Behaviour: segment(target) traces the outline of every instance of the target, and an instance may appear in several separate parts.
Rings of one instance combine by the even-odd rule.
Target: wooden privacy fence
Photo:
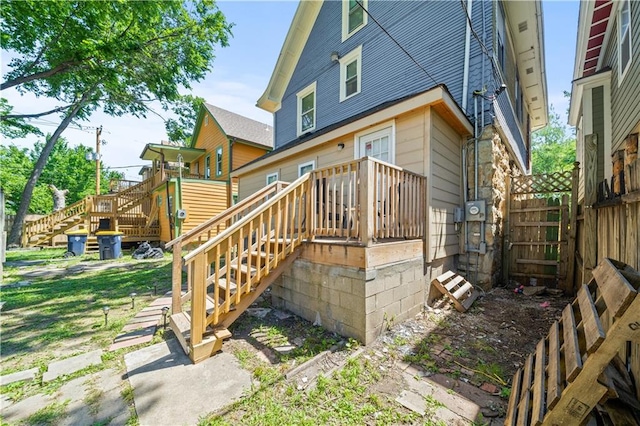
[[[575,300],[563,310],[561,319],[553,323],[547,336],[539,340],[535,352],[529,355],[523,368],[519,369],[514,376],[505,425],[580,425],[598,403],[603,404],[610,398],[622,395],[622,390],[614,382],[617,374],[626,375],[626,365],[633,362],[628,351],[629,344],[640,342],[640,274],[625,264],[605,258],[593,272],[594,279],[581,287]],[[624,358],[621,362],[616,359],[620,354]],[[624,371],[619,372],[621,364]]]
[[[575,247],[575,202],[578,178],[578,168],[576,163],[575,170],[544,175],[531,175],[511,178],[505,227],[508,231],[505,242],[506,263],[505,274],[509,279],[524,281],[528,284],[534,279],[541,285],[560,288],[572,294],[573,270]]]

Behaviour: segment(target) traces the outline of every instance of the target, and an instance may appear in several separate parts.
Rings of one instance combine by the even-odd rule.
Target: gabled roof
[[[576,80],[596,73],[601,66],[607,41],[612,30],[613,20],[617,7],[617,2],[610,0],[592,0],[588,1],[581,1],[579,15],[576,53],[573,78]]]
[[[204,102],[203,107],[210,113],[227,137],[234,138],[242,142],[247,142],[263,146],[269,148],[273,148],[273,130],[272,126],[266,124],[229,111]]]
[[[324,1],[300,1],[286,37],[273,72],[267,87],[264,93],[257,102],[257,106],[269,112],[273,113],[280,109],[280,103],[311,31],[322,6]]]

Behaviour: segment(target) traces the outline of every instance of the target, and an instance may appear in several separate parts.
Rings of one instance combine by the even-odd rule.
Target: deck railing
[[[367,247],[380,238],[418,238],[424,236],[426,212],[426,178],[387,163],[369,158],[364,158],[346,163],[313,171],[303,176],[279,192],[277,184],[273,184],[167,245],[174,247],[173,280],[173,314],[185,315],[182,306],[189,301],[190,340],[191,350],[202,344],[206,334],[214,330],[228,327],[295,256],[296,250],[303,242],[318,237],[341,236]],[[181,244],[200,238],[209,237],[212,227],[223,222],[227,227],[181,258]],[[182,293],[182,266],[187,268],[187,282],[186,293]],[[248,211],[234,221],[240,211]]]
[[[313,171],[311,177],[312,232],[314,237],[337,236],[360,242],[367,246],[378,239],[387,238],[418,238],[424,235],[426,188],[426,178],[393,165],[371,158],[366,157],[361,159]]]
[[[23,225],[22,242],[22,246],[28,246],[32,238],[41,235],[52,232],[56,226],[60,226],[63,230],[64,223],[82,215],[86,213],[92,202],[91,197],[85,197],[85,198],[58,211],[31,222],[27,222]]]

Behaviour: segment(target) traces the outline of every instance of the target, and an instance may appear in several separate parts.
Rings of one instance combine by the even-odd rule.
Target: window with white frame
[[[279,178],[279,173],[277,172],[273,172],[275,173],[267,174],[266,177],[266,185],[268,185],[278,180]]]
[[[366,11],[368,8],[368,0],[342,0],[342,42],[366,25],[367,21],[367,15]]]
[[[223,171],[223,148],[219,146],[216,150],[216,175],[217,177],[222,175]]]
[[[209,119],[208,115],[205,115],[204,120],[204,125],[207,126],[208,124]]]
[[[630,0],[623,0],[620,7],[618,20],[619,24],[619,41],[618,45],[619,77],[620,82],[623,78],[630,65],[632,58],[631,27],[631,17]]]
[[[305,133],[312,131],[316,128],[316,81],[301,91],[297,93],[297,135],[299,136]]]
[[[395,160],[395,151],[394,128],[393,124],[387,124],[377,127],[377,129],[368,130],[367,133],[360,133],[355,135],[356,158],[361,158],[366,156],[375,158],[392,164]]]
[[[355,49],[340,59],[340,100],[341,102],[361,92],[361,76],[362,46],[360,46]]]
[[[211,177],[211,159],[210,155],[207,155],[205,158],[205,166],[204,175],[205,179],[210,179]]]
[[[299,177],[315,169],[315,160],[304,163],[298,165],[298,176]]]

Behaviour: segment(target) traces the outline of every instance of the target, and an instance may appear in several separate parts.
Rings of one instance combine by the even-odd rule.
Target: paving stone
[[[134,339],[141,336],[153,335],[156,327],[152,326],[153,327],[149,327],[142,329],[133,331],[119,335],[114,339],[114,343],[117,343],[123,341]]]
[[[395,400],[402,405],[410,410],[423,416],[426,412],[426,401],[424,397],[416,393],[411,391],[403,390],[400,395]]]
[[[48,367],[48,371],[43,374],[43,382],[48,382],[63,375],[70,374],[83,369],[92,365],[102,364],[101,358],[102,352],[101,350],[97,350],[80,355],[51,363]]]
[[[248,308],[246,311],[248,315],[259,318],[265,318],[268,313],[272,310],[268,308]]]
[[[129,324],[137,324],[154,320],[155,320],[156,324],[160,318],[160,316],[156,315],[152,315],[148,316],[143,316],[139,317],[137,316],[133,318],[129,321]]]
[[[3,394],[1,395],[0,396],[0,411],[4,412],[4,410],[8,407],[13,404],[13,402],[7,395]]]
[[[282,354],[287,354],[296,349],[297,347],[294,345],[282,345],[284,346],[275,347],[274,350]]]
[[[55,401],[49,396],[38,394],[11,405],[5,409],[4,406],[2,412],[2,420],[10,424],[15,424],[27,418],[39,410]]]
[[[131,331],[143,328],[147,328],[153,326],[157,326],[158,322],[158,318],[154,320],[136,323],[132,323],[128,324],[123,327],[122,331]]]
[[[30,381],[34,379],[39,371],[38,368],[32,368],[32,369],[21,371],[14,373],[2,376],[0,376],[0,384],[5,385],[16,382],[21,381]]]
[[[172,302],[172,298],[170,297],[161,297],[163,298],[159,298],[152,302],[149,306],[171,306]]]
[[[499,391],[498,387],[490,383],[485,383],[487,382],[483,383],[480,389],[491,394],[495,394]]]
[[[113,344],[109,347],[108,351],[114,351],[123,348],[146,343],[150,342],[154,339],[152,333],[151,335],[147,335],[132,339],[121,341]]]

